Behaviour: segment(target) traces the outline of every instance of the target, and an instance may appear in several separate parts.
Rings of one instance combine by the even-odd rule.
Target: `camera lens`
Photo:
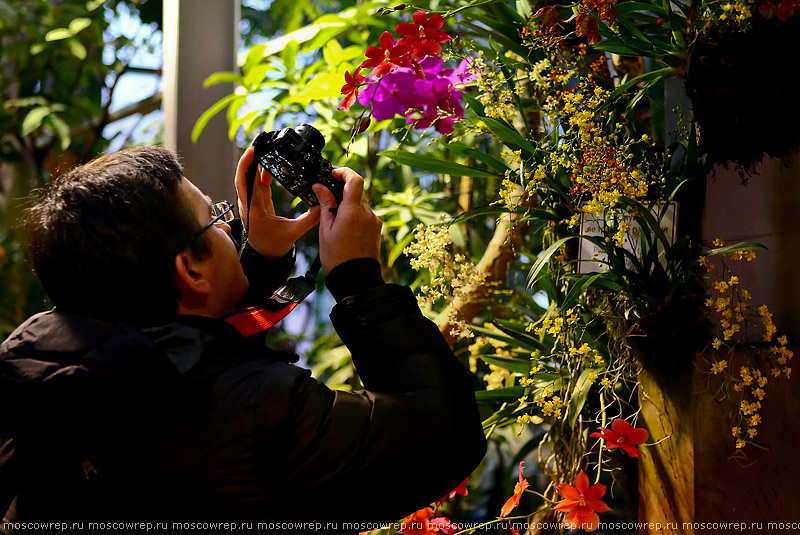
[[[304,123],[295,128],[295,130],[306,142],[317,151],[321,151],[325,144],[324,136],[315,128],[311,124]]]

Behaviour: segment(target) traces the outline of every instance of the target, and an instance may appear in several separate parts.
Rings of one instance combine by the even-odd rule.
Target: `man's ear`
[[[175,256],[175,265],[174,280],[180,292],[179,302],[179,306],[187,310],[198,308],[205,306],[211,292],[211,285],[204,275],[205,271],[200,262],[195,259],[191,253],[182,252]]]

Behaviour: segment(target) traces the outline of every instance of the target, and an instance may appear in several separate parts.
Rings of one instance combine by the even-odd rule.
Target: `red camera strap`
[[[244,337],[248,337],[266,330],[273,326],[290,313],[299,303],[293,302],[287,304],[284,308],[270,310],[264,307],[256,306],[238,310],[224,317],[223,320],[238,330]]]

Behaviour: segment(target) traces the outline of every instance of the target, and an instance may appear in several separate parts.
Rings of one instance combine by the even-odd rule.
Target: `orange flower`
[[[623,419],[617,418],[611,424],[611,429],[601,427],[599,432],[592,433],[590,437],[598,437],[604,439],[608,449],[622,448],[630,457],[639,458],[640,452],[635,446],[643,443],[649,438],[649,434],[647,430],[640,428],[635,428]]]
[[[513,495],[508,499],[502,508],[501,511],[500,517],[506,517],[514,508],[518,506],[522,495],[524,493],[525,489],[529,487],[529,483],[524,479],[523,472],[524,462],[520,462],[519,473],[519,480],[515,486]]]
[[[565,527],[571,530],[582,528],[588,532],[596,530],[600,521],[597,512],[606,512],[612,509],[599,499],[605,494],[606,486],[598,483],[590,487],[588,477],[582,469],[575,479],[575,486],[564,483],[557,485],[556,490],[564,499],[556,505],[553,509],[557,511],[567,513],[564,519]]]
[[[455,497],[455,495],[460,495],[464,496],[468,495],[468,491],[465,485],[469,482],[469,478],[467,478],[461,483],[453,490],[435,502],[433,502],[437,505],[444,503],[446,500],[451,499]]]
[[[439,517],[431,519],[434,512],[432,507],[426,507],[407,516],[400,523],[400,527],[397,531],[398,534],[411,535],[435,535],[441,533],[447,535],[451,535],[459,531],[458,526],[451,523],[449,519],[445,517]]]

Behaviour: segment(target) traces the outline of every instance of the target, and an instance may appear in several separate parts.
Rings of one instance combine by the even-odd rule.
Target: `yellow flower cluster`
[[[485,279],[485,274],[478,270],[474,263],[462,254],[454,254],[450,251],[452,243],[448,229],[443,226],[428,226],[418,225],[415,231],[413,242],[404,250],[404,254],[411,257],[410,265],[415,270],[427,269],[431,274],[430,284],[420,286],[419,300],[432,304],[441,299],[452,300],[466,298],[470,289],[481,284]],[[451,314],[448,319],[453,327],[451,335],[469,337],[473,336],[466,323],[458,317],[455,308],[451,308]]]
[[[758,435],[757,426],[763,421],[759,411],[767,393],[768,376],[790,378],[791,372],[788,362],[795,354],[787,347],[788,341],[786,336],[775,337],[777,331],[771,313],[766,305],[762,305],[756,309],[764,327],[762,341],[775,343],[770,349],[771,361],[759,367],[740,366],[738,376],[730,375],[729,380],[733,382],[733,391],[739,393],[742,398],[739,405],[738,424],[730,429],[736,440],[736,449],[743,449],[749,441]],[[731,274],[723,259],[722,278],[713,283],[713,290],[720,294],[716,297],[709,297],[705,303],[708,308],[721,316],[719,323],[722,329],[722,339],[714,338],[711,345],[716,350],[725,345],[733,349],[732,337],[742,330],[742,326],[748,324],[752,321],[747,319],[755,316],[755,310],[746,304],[752,298],[749,292],[741,287],[739,278]],[[756,252],[750,250],[719,255],[724,259],[753,261]],[[719,360],[711,365],[711,373],[717,374],[723,373],[728,367],[728,360]],[[715,247],[724,247],[724,242],[718,238],[712,242]],[[708,273],[713,269],[713,264],[706,258],[705,266]]]
[[[762,322],[764,326],[764,332],[763,341],[767,342],[771,341],[775,334],[776,334],[777,330],[773,322],[772,315],[767,306],[768,305],[761,305],[758,309],[759,315],[761,316]]]
[[[533,403],[541,408],[544,417],[552,416],[556,418],[560,418],[562,413],[563,401],[560,396],[554,395],[552,388],[548,387],[543,390],[543,392],[535,397]]]
[[[489,369],[491,370],[489,374],[484,375],[484,379],[487,383],[486,390],[493,390],[505,387],[507,378],[511,375],[510,371],[504,368],[490,364]]]
[[[733,2],[727,2],[720,5],[719,8],[721,11],[718,16],[720,21],[733,21],[736,23],[740,24],[745,22],[752,18],[752,9],[753,5],[752,0],[736,0]]]
[[[562,113],[569,127],[559,151],[551,155],[553,166],[559,166],[572,171],[571,179],[573,186],[570,192],[581,204],[580,211],[600,217],[618,204],[622,196],[638,199],[647,194],[654,179],[649,177],[642,163],[634,163],[632,149],[634,142],[625,135],[619,124],[614,125],[611,132],[606,132],[607,117],[598,109],[607,101],[609,91],[584,83],[577,92],[565,91],[560,94],[563,105]],[[623,218],[607,241],[622,246],[630,226],[630,218]],[[572,227],[578,222],[578,217],[574,216],[569,222]],[[646,144],[653,144],[646,136],[641,141]]]

